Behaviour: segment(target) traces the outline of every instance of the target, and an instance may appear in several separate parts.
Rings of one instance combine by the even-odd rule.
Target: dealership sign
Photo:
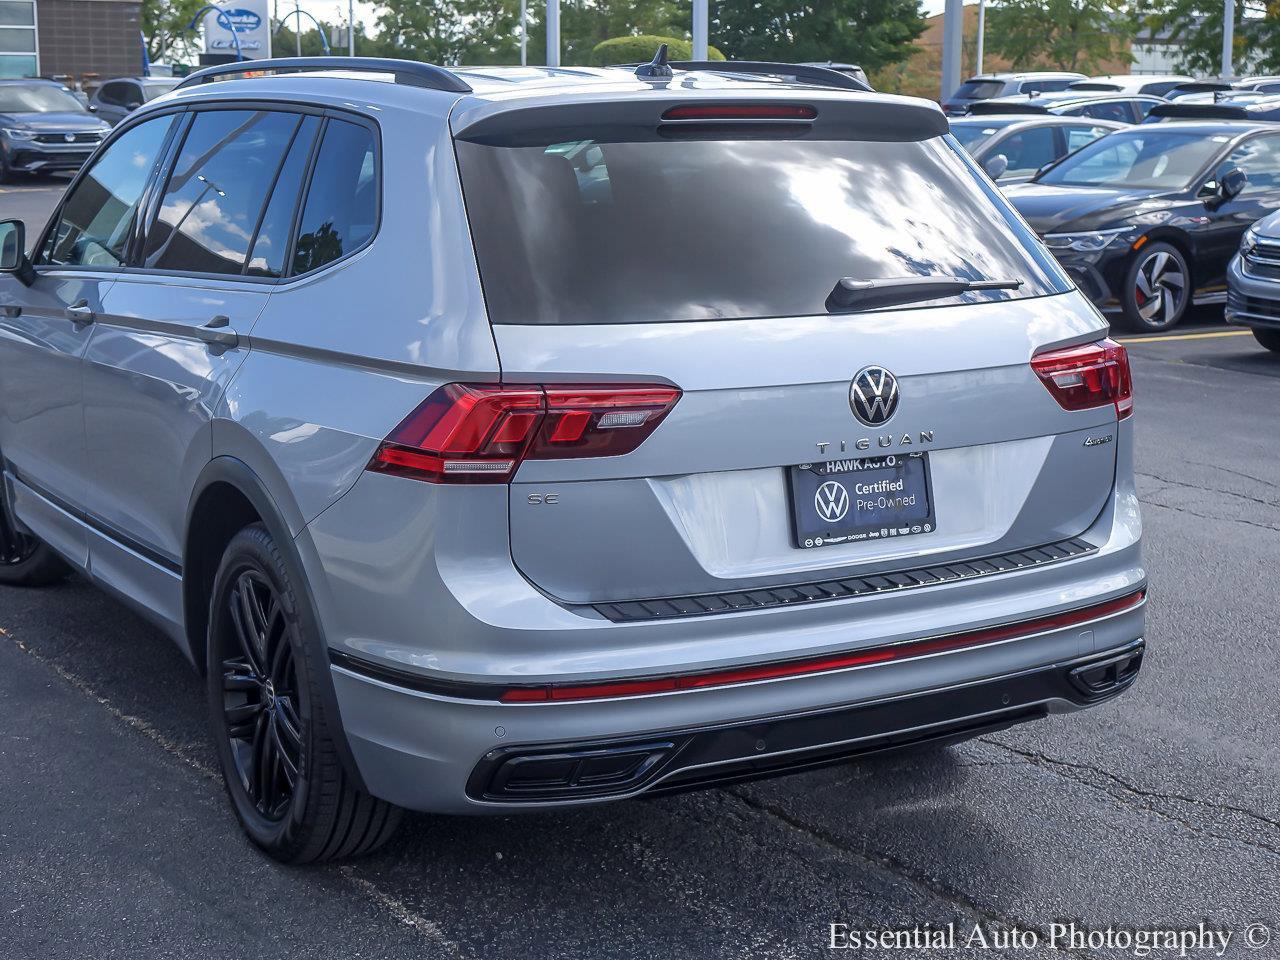
[[[204,16],[205,53],[235,54],[238,40],[241,54],[251,60],[271,57],[271,33],[267,0],[232,0],[218,8],[222,13],[211,10]]]

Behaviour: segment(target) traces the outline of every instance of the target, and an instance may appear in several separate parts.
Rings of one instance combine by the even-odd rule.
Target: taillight
[[[682,394],[678,388],[659,385],[517,385],[451,384],[438,388],[383,440],[367,469],[438,483],[509,482],[522,460],[618,456],[635,450],[656,428]]]
[[[1030,364],[1061,407],[1067,410],[1082,410],[1113,404],[1119,420],[1130,416],[1133,411],[1132,382],[1126,347],[1108,338],[1094,343],[1054,351],[1033,357]]]

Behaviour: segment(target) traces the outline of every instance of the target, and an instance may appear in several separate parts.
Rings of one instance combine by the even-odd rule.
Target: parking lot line
[[[1117,341],[1123,344],[1135,344],[1183,340],[1192,340],[1244,336],[1252,336],[1252,330],[1233,330],[1216,332],[1191,334],[1179,334],[1160,336],[1123,338]]]

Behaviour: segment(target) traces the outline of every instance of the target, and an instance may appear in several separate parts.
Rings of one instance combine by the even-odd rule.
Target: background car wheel
[[[1152,243],[1143,247],[1135,257],[1128,270],[1120,297],[1127,326],[1139,332],[1152,332],[1170,329],[1180,321],[1190,301],[1191,290],[1190,275],[1185,258],[1177,248],[1163,243]]]
[[[54,551],[19,524],[13,513],[7,488],[0,493],[0,584],[23,586],[39,586],[57,582],[65,578],[71,570]]]
[[[13,178],[13,173],[9,165],[7,157],[4,150],[0,148],[0,184],[6,184],[12,182]]]
[[[1280,330],[1252,328],[1253,335],[1259,344],[1270,351],[1276,352],[1280,352]]]
[[[304,636],[299,614],[297,587],[270,533],[259,523],[243,528],[228,545],[215,579],[207,649],[208,689],[212,724],[226,788],[240,821],[251,839],[272,857],[285,863],[308,863],[367,854],[387,842],[397,827],[403,811],[354,787],[339,758],[318,687],[324,665],[317,660],[316,638]]]

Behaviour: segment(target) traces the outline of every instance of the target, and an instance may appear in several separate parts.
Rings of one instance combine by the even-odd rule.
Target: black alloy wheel
[[[242,528],[227,544],[213,583],[205,660],[209,713],[222,774],[232,805],[248,837],[274,859],[294,865],[360,856],[377,849],[391,837],[401,819],[402,810],[369,794],[339,755],[340,719],[327,703],[323,685],[330,682],[326,652],[300,570],[261,522]]]
[[[302,722],[299,713],[298,682],[289,630],[279,595],[263,573],[250,569],[240,572],[226,598],[228,619],[235,642],[222,652],[222,709],[233,762],[247,796],[261,816],[274,823],[282,820],[292,803],[303,760]]]

